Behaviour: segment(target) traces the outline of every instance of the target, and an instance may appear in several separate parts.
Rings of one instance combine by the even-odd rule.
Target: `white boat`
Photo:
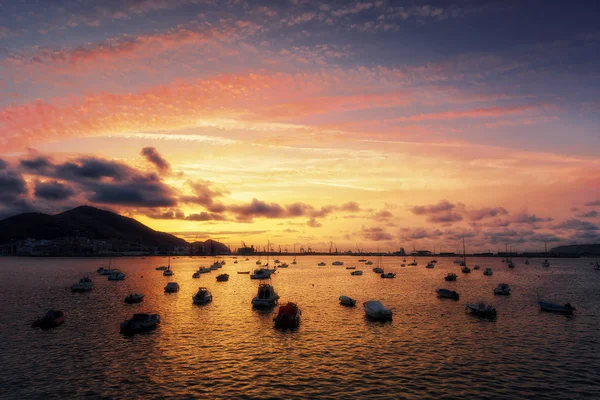
[[[509,285],[505,283],[500,283],[493,291],[494,294],[497,295],[509,295],[511,294],[511,290]]]
[[[488,267],[488,268],[485,269],[483,274],[486,276],[492,276],[493,274],[493,273],[492,269]]]
[[[543,311],[559,313],[565,314],[572,315],[576,309],[569,303],[562,305],[554,303],[543,301],[538,301],[538,305],[539,305],[541,310]]]
[[[380,274],[380,277],[383,278],[395,278],[396,276],[396,274],[394,273],[388,272],[390,273],[384,273]]]
[[[208,303],[212,301],[212,295],[208,289],[204,287],[200,287],[197,293],[192,297],[193,301],[193,304],[199,305],[203,305]]]
[[[341,261],[335,261],[331,263],[333,264],[331,265],[337,266],[345,264]]]
[[[116,269],[111,268],[112,260],[112,258],[109,258],[109,263],[108,267],[101,267],[97,269],[97,272],[101,275],[109,275],[113,273],[115,271],[119,271]]]
[[[355,306],[356,302],[357,301],[347,296],[340,296],[339,298],[341,306],[342,305],[351,307]]]
[[[455,300],[459,300],[459,295],[456,291],[442,288],[436,290],[436,292],[440,298],[449,298]]]
[[[364,310],[366,315],[371,318],[378,320],[392,320],[392,311],[384,306],[378,301],[370,300],[363,303]]]
[[[272,286],[268,284],[260,284],[258,288],[257,294],[252,300],[252,307],[268,307],[276,305],[278,301],[279,297]]]
[[[269,279],[274,272],[275,271],[267,268],[261,268],[253,271],[253,272],[250,276],[251,279]]]
[[[132,318],[120,324],[121,333],[135,333],[150,330],[156,328],[160,322],[160,318],[159,314],[138,313],[140,314],[134,314]]]
[[[180,287],[177,282],[168,282],[164,289],[165,293],[174,293],[179,291]]]
[[[361,270],[356,270],[351,272],[351,275],[356,276],[358,276],[363,275],[363,271]]]
[[[113,270],[113,272],[109,275],[108,276],[108,280],[113,281],[115,281],[124,280],[126,276],[124,273],[118,270]]]
[[[79,282],[71,286],[71,290],[74,292],[85,292],[91,290],[93,287],[93,283],[91,279],[87,277],[84,277],[79,280]]]

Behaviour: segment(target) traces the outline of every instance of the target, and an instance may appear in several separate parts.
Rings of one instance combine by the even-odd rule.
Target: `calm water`
[[[425,259],[419,259],[419,266],[401,268],[399,258],[384,258],[384,269],[398,273],[396,279],[382,279],[371,271],[372,266],[363,266],[364,276],[351,276],[345,266],[360,265],[354,257],[298,257],[298,264],[275,274],[271,280],[282,301],[296,301],[304,313],[299,330],[282,332],[272,328],[273,311],[259,313],[249,306],[259,283],[235,272],[254,269],[256,258],[234,264],[231,257],[222,269],[192,280],[191,275],[198,266],[210,266],[212,259],[182,257],[172,260],[173,277],[165,277],[154,268],[167,262],[165,258],[117,258],[112,265],[128,273],[126,281],[110,282],[94,273],[105,259],[50,259],[0,258],[0,399],[57,398],[84,396],[95,398],[162,398],[166,397],[241,398],[550,398],[600,398],[600,272],[592,270],[589,259],[552,260],[550,269],[542,269],[539,259],[526,266],[523,259],[515,259],[517,267],[511,271],[498,259],[472,259],[469,264],[482,264],[482,270],[466,275],[449,259],[439,259],[436,269],[425,269]],[[119,323],[140,311],[159,312],[163,321],[156,331],[128,338],[119,334]],[[383,324],[366,320],[361,306],[345,308],[338,304],[339,295],[348,295],[360,301],[376,299],[394,310],[393,322]],[[66,324],[47,332],[30,328],[30,322],[50,308],[63,309],[67,314]],[[540,298],[572,303],[578,308],[574,318],[539,312],[536,301]],[[493,303],[499,312],[496,321],[480,320],[464,313],[465,303],[480,300]],[[85,274],[93,278],[96,286],[90,293],[72,294],[68,288]],[[215,300],[207,306],[193,306],[191,298],[199,286],[207,286]],[[433,290],[442,287],[459,291],[461,301],[439,300]],[[500,281],[511,284],[513,296],[496,298],[491,291]],[[143,303],[135,305],[123,304],[124,296],[137,291],[147,295]],[[181,292],[167,295],[162,290],[169,280],[180,282]],[[442,279],[451,270],[459,275],[457,282],[446,282]],[[215,276],[223,271],[230,274],[229,282],[215,282]],[[494,269],[492,278],[482,275],[485,265]],[[345,262],[344,266],[330,266],[336,258]],[[321,260],[328,262],[326,267],[315,266]]]

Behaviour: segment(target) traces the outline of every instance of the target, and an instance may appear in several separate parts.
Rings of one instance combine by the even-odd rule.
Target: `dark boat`
[[[124,302],[128,304],[133,304],[142,302],[144,298],[144,295],[142,294],[130,294],[124,298]]]
[[[229,277],[229,275],[225,273],[223,274],[221,274],[216,277],[216,280],[220,282],[228,281]]]
[[[444,279],[447,281],[456,281],[457,279],[457,275],[454,273],[449,273]]]
[[[465,309],[472,315],[483,318],[495,318],[497,313],[495,308],[491,305],[487,305],[484,303],[480,303],[476,304],[468,304]]]
[[[436,290],[436,292],[440,298],[447,298],[455,300],[459,300],[459,295],[456,291],[442,288]]]
[[[151,330],[156,328],[160,322],[160,318],[159,314],[139,313],[138,314],[134,314],[132,318],[120,324],[121,333],[132,334]]]
[[[576,309],[569,303],[562,305],[554,303],[543,301],[538,301],[541,311],[551,312],[572,315]]]
[[[292,329],[297,328],[300,322],[301,311],[295,303],[289,302],[288,303],[279,307],[278,315],[274,319],[274,327],[281,329]]]
[[[64,323],[66,317],[65,313],[59,310],[49,310],[44,317],[39,318],[32,323],[32,327],[38,327],[44,330],[53,328],[58,326]]]

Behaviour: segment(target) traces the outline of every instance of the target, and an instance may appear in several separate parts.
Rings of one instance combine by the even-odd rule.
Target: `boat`
[[[576,309],[569,303],[562,305],[554,303],[543,301],[538,301],[538,305],[540,306],[541,311],[560,313],[565,314],[572,315]]]
[[[373,265],[373,262],[369,260],[370,261],[367,261],[366,260],[365,265]]]
[[[547,258],[547,244],[545,241],[545,258],[543,262],[542,263],[542,267],[549,267],[550,265],[550,264]]]
[[[91,279],[87,277],[84,277],[79,280],[79,282],[71,286],[71,290],[74,292],[85,292],[91,290],[93,287],[93,283]]]
[[[222,268],[222,264],[219,262],[217,261],[213,263],[209,268],[211,270],[216,270]]]
[[[351,275],[356,276],[358,276],[363,275],[363,271],[361,270],[356,270],[351,272]]]
[[[493,273],[492,269],[488,267],[488,268],[485,269],[483,274],[486,276],[492,276],[493,274]]]
[[[525,261],[525,265],[530,265],[530,263],[529,259],[526,259]]]
[[[494,294],[497,295],[510,295],[511,291],[510,287],[508,284],[504,283],[500,283],[493,291]]]
[[[512,256],[507,256],[506,261],[508,269],[509,268],[515,268],[515,266],[512,259]],[[507,254],[512,254],[512,245],[509,253],[507,248]]]
[[[199,287],[199,289],[197,293],[192,297],[193,301],[193,304],[199,305],[203,305],[208,303],[212,301],[212,295],[208,289],[204,287]]]
[[[170,268],[170,255],[168,259],[168,264],[166,269],[163,272],[163,276],[171,276],[173,275],[173,271]]]
[[[374,267],[376,268],[373,268],[373,272],[381,274],[385,272],[384,271],[383,268],[378,267]]]
[[[597,257],[595,263],[595,264],[593,269],[596,270],[600,270],[600,262],[599,264]]]
[[[234,260],[234,262],[232,263],[237,264],[238,262],[238,260]]]
[[[281,263],[278,267],[279,268],[288,268],[289,266],[288,264],[284,262],[285,263]]]
[[[192,278],[196,279],[200,278],[200,273],[197,271],[193,273]]]
[[[339,298],[340,304],[345,306],[352,307],[356,305],[356,300],[353,299],[347,296],[340,296]]]
[[[229,277],[229,274],[225,273],[223,274],[221,274],[216,277],[216,280],[220,282],[228,281]]]
[[[495,318],[497,313],[495,308],[491,305],[487,305],[482,302],[477,304],[468,304],[465,309],[472,315],[484,318]]]
[[[97,272],[101,275],[109,275],[113,273],[114,271],[118,271],[118,270],[111,268],[112,260],[111,256],[110,258],[109,256],[109,266],[105,268],[106,267],[101,267],[97,269]]]
[[[293,265],[297,264],[296,256],[295,245],[294,243],[294,258],[291,264],[293,264]]]
[[[363,262],[363,263],[367,261],[366,259],[359,259],[358,262]]]
[[[475,270],[479,270],[480,269],[480,265],[475,265],[473,269]]]
[[[469,267],[465,266],[463,266],[461,270],[462,273],[470,273],[471,271],[471,269]]]
[[[297,328],[300,322],[301,311],[295,303],[289,302],[286,304],[280,306],[277,314],[273,319],[275,328],[282,329],[292,329]]]
[[[435,264],[433,262],[429,262],[426,266],[426,268],[431,269],[435,267]]]
[[[513,263],[512,259],[508,261],[507,266],[509,268],[515,268],[515,264]]]
[[[347,265],[346,270],[352,270],[356,269],[356,266],[348,266]]]
[[[324,266],[327,264],[324,262],[320,262],[316,265],[320,266]]]
[[[549,267],[550,265],[549,261],[546,258],[542,263],[542,267]]]
[[[457,279],[457,275],[454,273],[448,273],[446,277],[444,279],[447,281],[456,281]]]
[[[463,263],[463,260],[461,259],[456,259],[452,262],[455,264],[458,264],[459,265]]]
[[[436,290],[438,297],[443,298],[447,298],[455,300],[459,300],[459,295],[456,291],[442,288]]]
[[[333,264],[331,265],[337,266],[345,264],[341,261],[335,261],[331,263]]]
[[[416,260],[417,259],[413,259],[413,261],[409,263],[408,262],[408,266],[417,266],[418,264]]]
[[[212,270],[211,268],[207,267],[201,267],[196,271],[200,274],[210,273]]]
[[[279,259],[275,259],[274,262],[274,264],[280,264],[280,260]]]
[[[220,262],[221,266],[226,264],[226,261],[225,260],[221,260]]]
[[[261,268],[253,271],[253,272],[250,276],[251,279],[270,279],[271,276],[274,272],[275,271],[267,268]]]
[[[108,280],[111,281],[115,281],[124,280],[126,276],[124,273],[118,270],[113,270],[113,272],[109,275],[108,276]]]
[[[383,278],[395,278],[396,276],[396,274],[394,273],[388,272],[390,273],[384,273],[380,274],[380,277]]]
[[[238,271],[237,274],[250,274],[250,271]]]
[[[252,300],[252,306],[257,308],[262,307],[268,307],[276,305],[278,301],[279,297],[272,286],[268,284],[260,284],[258,288],[257,294]]]
[[[32,327],[38,327],[44,330],[50,329],[58,326],[64,323],[66,317],[65,313],[59,310],[49,310],[42,318],[38,317],[36,321],[31,324]]]
[[[180,288],[177,282],[168,282],[164,289],[164,292],[167,293],[173,293],[178,292]]]
[[[155,270],[163,270],[163,271],[167,269],[167,266],[158,266],[160,267],[156,267]]]
[[[132,318],[120,324],[121,333],[128,333],[132,334],[151,330],[156,328],[160,322],[160,318],[159,314],[141,313],[137,313],[132,316]]]
[[[401,261],[406,262],[406,258],[402,258],[404,259]]]
[[[403,263],[402,262],[401,267],[406,267],[406,265],[407,264]]]
[[[377,320],[383,320],[381,321],[391,320],[393,315],[391,310],[385,307],[378,301],[370,300],[363,303],[364,310],[367,317]]]
[[[260,259],[256,261],[256,265],[261,265],[262,263]]]
[[[133,304],[142,302],[145,296],[142,294],[130,294],[124,298],[124,302],[128,304]]]

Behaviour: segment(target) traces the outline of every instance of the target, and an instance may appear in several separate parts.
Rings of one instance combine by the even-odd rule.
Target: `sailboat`
[[[545,241],[545,259],[542,263],[543,268],[544,267],[548,267],[550,266],[549,262],[547,258],[547,244]]]
[[[600,270],[600,262],[599,264],[598,259],[596,256],[596,261],[595,263],[594,270]]]
[[[267,259],[266,263],[262,268],[254,270],[252,274],[250,276],[251,279],[269,279],[271,275],[275,272],[275,269],[270,269],[268,268],[269,264],[269,258],[270,242],[268,242],[267,253]]]
[[[463,267],[461,271],[464,273],[470,273],[471,271],[466,262],[466,252],[464,236],[463,237],[463,260],[461,264]]]
[[[171,276],[173,275],[173,271],[170,268],[170,257],[169,255],[167,269],[163,271],[163,276]]]
[[[295,249],[296,247],[294,243],[294,258],[291,264],[297,264],[296,257],[296,253]]]
[[[510,254],[511,255],[510,258],[507,254],[507,264],[508,268],[515,268],[515,266],[512,260],[512,247],[511,245]]]

